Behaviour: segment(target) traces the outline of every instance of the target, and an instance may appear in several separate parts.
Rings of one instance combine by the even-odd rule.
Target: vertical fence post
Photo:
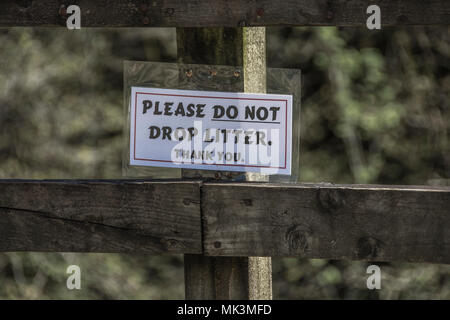
[[[244,74],[244,91],[264,93],[266,89],[266,75],[265,28],[177,28],[178,63],[190,63],[220,65],[243,66]],[[263,257],[208,257],[200,255],[184,255],[185,279],[185,299],[272,299],[272,277],[271,258]],[[249,174],[249,180],[255,179]]]
[[[244,91],[255,93],[266,93],[266,36],[265,27],[256,27],[254,28],[243,28],[243,51],[244,73]],[[253,300],[264,299],[272,299],[272,265],[270,257],[248,257],[249,299]],[[259,175],[248,175],[248,180],[259,180]]]

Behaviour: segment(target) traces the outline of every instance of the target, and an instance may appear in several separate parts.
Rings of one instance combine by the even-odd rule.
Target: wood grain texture
[[[114,252],[151,254],[170,253],[201,253],[200,196],[200,184],[195,182],[150,182],[121,180],[111,181],[38,181],[0,180],[0,251],[48,251],[71,252]]]
[[[243,33],[242,28],[177,28],[177,62],[184,64],[197,64],[216,65],[239,66],[243,65]],[[224,83],[225,88],[221,90],[229,90],[228,86]]]
[[[314,184],[289,185],[257,184],[221,184],[207,183],[202,186],[202,209],[204,220],[204,254],[215,256],[298,256],[308,258],[346,259],[353,260],[450,263],[450,187],[404,187]]]
[[[79,0],[71,0],[70,4],[79,5],[82,11],[81,27],[228,27],[261,26],[279,26],[283,25],[300,26],[334,25],[339,26],[365,26],[367,18],[366,9],[371,4],[380,5],[382,17],[382,26],[395,25],[424,25],[437,24],[448,25],[450,21],[450,0],[377,0],[376,2],[369,0],[288,0],[275,1],[271,0],[246,1],[240,0],[162,0],[146,1],[138,0],[109,0],[101,1]],[[8,27],[17,26],[65,26],[66,19],[64,1],[58,0],[23,1],[3,0],[0,3],[0,26]]]
[[[0,251],[126,252],[133,253],[202,253],[202,239],[200,221],[200,202],[204,221],[203,238],[204,254],[212,256],[298,256],[309,258],[348,259],[378,261],[396,261],[450,263],[450,187],[422,187],[306,184],[294,185],[219,183],[173,182],[148,182],[133,180],[101,181],[38,181],[0,180]]]
[[[184,258],[185,290],[185,298],[188,300],[246,300],[251,299],[250,284],[249,278],[252,274],[256,275],[259,274],[259,270],[253,270],[249,273],[249,262],[252,258],[242,257],[210,257],[201,255],[187,254]],[[262,280],[263,285],[267,282]]]
[[[245,27],[243,30],[243,42],[244,46],[243,51],[244,75],[244,92],[257,93],[266,93],[267,85],[266,43],[266,27],[254,27],[256,28]],[[271,257],[262,257],[252,256],[247,258],[245,269],[248,275],[247,283],[248,291],[248,299],[253,300],[270,300],[273,298],[272,281],[272,264]],[[257,173],[246,172],[246,181],[269,181],[269,176]]]
[[[179,64],[193,63],[217,65],[229,65],[237,67],[231,76],[227,81],[220,81],[217,90],[222,91],[240,92],[243,88],[245,92],[265,92],[266,87],[265,28],[177,28],[177,51]],[[184,256],[185,276],[185,295],[187,299],[272,299],[272,285],[271,262],[270,257],[210,257],[189,254]],[[205,181],[213,179],[218,180],[231,180],[242,175],[247,181],[250,176],[237,172],[219,172],[200,170],[182,170],[182,177],[201,179]],[[190,89],[202,90],[213,81],[209,78],[199,82],[192,82],[193,86],[186,86]],[[237,68],[243,66],[244,76]],[[192,67],[192,72],[197,68]]]
[[[244,88],[243,76],[236,77],[229,71],[229,67],[224,70],[223,66],[234,66],[236,71],[241,75],[243,62],[243,28],[177,28],[177,61],[182,68],[188,68],[194,73],[188,82],[184,72],[180,72],[180,79],[179,83],[183,85],[183,89],[190,90],[223,91],[221,92],[242,92]],[[243,174],[238,172],[231,172],[208,170],[182,169],[182,178],[198,179],[203,181],[210,180],[222,180],[226,181]],[[201,74],[195,64],[218,66],[214,69],[219,74],[211,78],[210,74],[206,77],[197,76]],[[200,68],[205,69],[202,65]]]
[[[191,300],[231,299],[236,298],[248,299],[247,258],[219,257],[209,257],[201,255],[185,254],[184,259],[185,291],[185,298]],[[202,64],[219,65],[242,66],[243,62],[243,28],[177,28],[177,59],[179,64]],[[221,172],[202,170],[196,170],[182,169],[182,178],[194,178],[206,181],[212,179],[222,179],[226,180],[238,175],[238,172]],[[242,76],[236,77],[230,74],[231,81],[219,81],[216,90],[221,91],[241,92],[243,88]],[[211,83],[211,79],[200,79],[200,81],[191,82],[193,86],[185,86],[189,89],[200,90],[207,90]],[[192,67],[194,80],[196,67]]]

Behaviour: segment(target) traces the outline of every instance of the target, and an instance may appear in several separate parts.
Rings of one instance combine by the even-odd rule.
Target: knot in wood
[[[410,23],[409,22],[409,21],[408,17],[404,15],[400,15],[397,19],[397,23],[401,25],[406,24]]]
[[[288,244],[290,254],[291,253],[300,254],[304,254],[309,248],[311,240],[311,236],[312,232],[309,226],[302,224],[298,224],[300,225],[295,225],[289,228],[286,233],[285,238]]]
[[[58,14],[63,17],[67,16],[67,10],[65,5],[64,4],[60,6]]]
[[[382,242],[379,240],[375,238],[369,236],[367,237],[362,237],[358,239],[357,246],[357,254],[358,258],[363,259],[373,259],[379,256],[380,250],[382,246]]]
[[[165,248],[166,251],[171,251],[179,249],[184,249],[186,246],[184,242],[176,239],[170,238],[168,239],[161,239],[161,242]]]
[[[174,13],[175,9],[173,8],[168,8],[165,10],[165,14],[168,16],[172,16]]]
[[[262,8],[258,8],[256,12],[257,16],[260,17],[264,14],[264,9]]]
[[[343,196],[341,195],[339,190],[336,190],[322,188],[318,190],[318,199],[320,207],[326,212],[329,213],[336,213],[337,210],[342,207],[345,203]]]

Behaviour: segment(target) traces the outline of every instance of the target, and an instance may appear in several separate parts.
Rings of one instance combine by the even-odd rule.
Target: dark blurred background
[[[364,28],[267,28],[268,67],[298,68],[302,70],[301,152],[301,181],[315,182],[437,185],[449,185],[450,161],[449,143],[450,43],[449,27],[386,27],[380,31],[370,31]],[[83,29],[75,31],[32,28],[0,29],[0,178],[121,178],[121,160],[123,144],[123,60],[176,62],[176,29]],[[112,254],[0,253],[0,299],[182,299],[184,295],[182,256],[144,256]],[[381,263],[382,290],[368,290],[366,286],[368,262],[331,261],[315,259],[279,258],[274,260],[274,298],[281,299],[450,299],[450,266],[427,264]],[[82,274],[82,290],[69,291],[66,287],[66,267],[72,264],[80,265]]]

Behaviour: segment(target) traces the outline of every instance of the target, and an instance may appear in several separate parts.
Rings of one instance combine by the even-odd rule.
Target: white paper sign
[[[226,171],[257,172],[267,174],[291,174],[292,132],[292,95],[258,94],[180,90],[132,87],[131,97],[130,152],[130,164],[133,165]]]

